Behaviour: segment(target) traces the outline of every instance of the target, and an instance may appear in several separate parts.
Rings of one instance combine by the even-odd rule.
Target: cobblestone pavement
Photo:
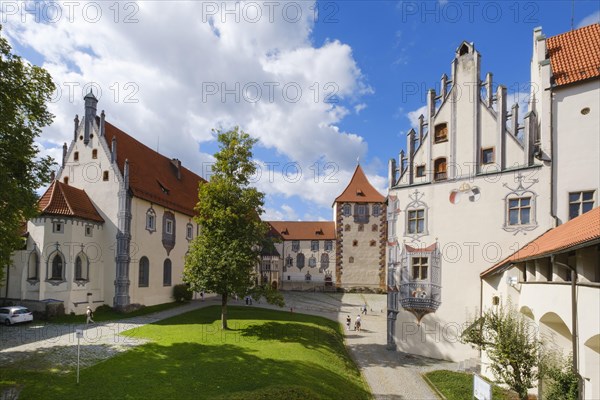
[[[420,399],[438,399],[419,375],[429,370],[444,368],[455,369],[455,364],[411,355],[386,349],[386,295],[362,294],[349,294],[305,293],[287,292],[285,296],[287,309],[291,308],[296,312],[318,315],[341,322],[345,327],[346,316],[350,315],[353,322],[366,302],[368,310],[367,315],[362,315],[363,327],[360,332],[346,330],[346,344],[351,355],[358,364],[376,399],[381,400]],[[216,296],[207,297],[205,302],[193,301],[187,305],[145,316],[119,321],[94,324],[88,326],[71,324],[33,324],[0,328],[0,364],[4,366],[12,365],[17,368],[52,368],[60,372],[72,370],[76,363],[77,349],[76,329],[83,329],[84,336],[81,340],[81,367],[89,366],[145,342],[122,332],[196,309],[221,303]],[[231,305],[241,305],[242,301],[232,301]],[[278,309],[272,306],[254,304],[258,306]]]

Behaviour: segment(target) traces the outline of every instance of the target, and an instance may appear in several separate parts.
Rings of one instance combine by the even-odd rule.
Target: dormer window
[[[168,195],[170,190],[161,182],[157,180],[157,184],[158,183],[160,188],[163,193]]]
[[[448,139],[448,132],[447,123],[443,123],[435,125],[434,134],[434,141],[435,143],[439,143],[446,142]]]

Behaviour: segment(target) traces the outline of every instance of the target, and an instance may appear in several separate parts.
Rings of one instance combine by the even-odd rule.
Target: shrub
[[[186,284],[178,284],[173,287],[173,296],[177,302],[187,302],[191,300],[193,295],[193,293],[190,289]]]
[[[544,387],[544,398],[548,400],[578,400],[578,388],[579,378],[572,367],[572,354],[566,359],[558,358],[558,360],[554,360],[545,366],[543,374],[544,378],[548,378],[547,383]]]

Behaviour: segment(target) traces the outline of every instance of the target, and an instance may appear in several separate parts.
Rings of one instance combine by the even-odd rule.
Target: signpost
[[[79,382],[80,360],[80,339],[83,338],[83,330],[81,329],[76,329],[77,347],[77,385]]]
[[[473,374],[473,399],[482,400],[492,400],[492,395],[491,384],[485,381],[483,378],[476,374]]]

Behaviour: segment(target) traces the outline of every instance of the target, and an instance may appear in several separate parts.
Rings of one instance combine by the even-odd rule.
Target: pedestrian
[[[204,301],[204,291],[201,291],[200,295],[201,297],[201,301]]]
[[[361,330],[361,319],[360,314],[359,314],[356,319],[355,324],[355,330],[360,332]]]
[[[245,303],[248,307],[249,303],[249,296],[246,296],[245,299]]]
[[[346,319],[346,322],[347,330],[350,331],[351,322],[351,318],[349,314]]]
[[[93,319],[93,313],[90,307],[91,306],[87,306],[86,315],[87,317],[86,321],[86,325],[90,323],[95,323]]]
[[[363,309],[362,308],[362,312],[365,316],[367,313],[367,305],[365,302]]]

